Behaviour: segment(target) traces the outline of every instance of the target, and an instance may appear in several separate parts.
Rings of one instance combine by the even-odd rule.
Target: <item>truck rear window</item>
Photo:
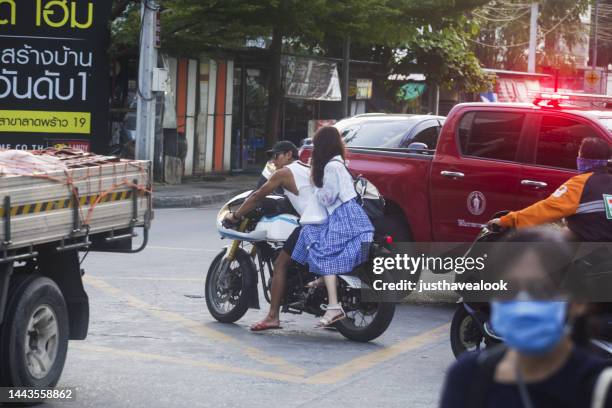
[[[373,121],[362,124],[359,129],[351,134],[347,134],[344,140],[347,146],[352,147],[378,147],[395,148],[399,147],[406,134],[417,124],[423,119],[416,117],[414,118],[392,121]]]
[[[525,117],[524,114],[501,112],[469,112],[463,116],[459,125],[458,134],[460,149],[463,155],[499,160],[510,161],[515,161],[520,136]]]

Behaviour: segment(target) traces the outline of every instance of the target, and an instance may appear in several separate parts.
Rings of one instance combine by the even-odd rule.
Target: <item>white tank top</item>
[[[310,167],[298,161],[296,161],[286,166],[292,173],[294,178],[295,184],[298,191],[298,196],[284,188],[284,192],[297,212],[302,215],[309,201],[310,194],[314,194],[314,189],[311,183],[311,178],[310,180],[311,172]]]

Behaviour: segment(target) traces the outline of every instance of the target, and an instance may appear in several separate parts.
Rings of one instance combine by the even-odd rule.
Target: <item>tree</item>
[[[479,35],[473,40],[475,53],[485,66],[492,68],[498,68],[521,71],[526,71],[527,65],[530,17],[531,5],[523,0],[495,0],[484,6],[475,10],[472,14],[480,29]],[[538,50],[537,59],[538,65],[555,66],[559,68],[570,67],[574,65],[576,61],[571,52],[574,47],[586,40],[586,28],[579,17],[585,13],[589,4],[590,0],[543,0],[539,2],[538,33]]]
[[[464,20],[464,13],[485,4],[486,0],[225,0],[164,0],[162,4],[162,46],[166,51],[187,54],[223,47],[243,47],[247,39],[264,38],[269,48],[260,51],[270,58],[271,66],[266,134],[266,143],[270,146],[278,137],[281,95],[281,53],[290,48],[306,49],[320,54],[339,56],[336,51],[348,36],[355,49],[370,51],[366,59],[382,58],[381,62],[397,70],[414,68],[413,60],[432,77],[453,84],[472,88],[481,81],[477,62],[466,47]],[[135,23],[140,9],[126,0],[113,0],[117,10],[122,10],[113,28],[113,52],[124,52],[137,46],[138,27]],[[403,61],[388,60],[395,48],[405,49],[407,58]]]
[[[254,16],[260,27],[270,27],[272,34],[271,45],[273,64],[270,87],[267,122],[267,143],[271,144],[276,140],[279,126],[278,120],[281,96],[280,77],[280,52],[285,42],[315,50],[327,55],[339,55],[336,48],[347,37],[358,47],[371,49],[376,46],[389,49],[406,44],[406,39],[412,39],[412,46],[422,37],[418,35],[420,27],[433,25],[446,29],[445,34],[453,31],[453,21],[462,17],[463,13],[485,3],[487,0],[431,0],[427,1],[405,0],[313,0],[306,2],[299,0],[261,0],[259,10]],[[460,66],[472,68],[464,70],[466,75],[477,74],[477,64],[472,55],[471,59],[455,47],[455,62],[459,65],[459,58],[466,57],[467,63]],[[450,77],[441,72],[440,76],[450,81]],[[450,45],[453,39],[449,40],[440,46]],[[457,40],[453,45],[460,45]],[[458,70],[452,70],[454,75]]]
[[[471,51],[469,41],[473,35],[474,28],[466,18],[460,18],[439,27],[426,26],[418,30],[403,43],[401,47],[395,48],[390,64],[389,70],[398,73],[420,72],[425,73],[430,84],[438,84],[448,89],[454,89],[467,92],[480,92],[487,89],[490,79],[482,72],[480,62]]]

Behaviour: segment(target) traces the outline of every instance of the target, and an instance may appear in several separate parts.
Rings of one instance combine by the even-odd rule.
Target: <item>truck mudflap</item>
[[[7,263],[1,263],[0,266],[0,325],[3,324],[6,307],[8,296],[8,292],[10,281],[11,276],[13,271],[13,265],[12,261]]]
[[[74,250],[59,252],[52,245],[45,248],[41,248],[40,253],[38,266],[42,275],[50,278],[57,284],[61,291],[67,306],[69,318],[69,339],[74,340],[82,340],[86,338],[88,332],[89,316],[89,303],[87,294],[84,289],[82,281],[82,273],[79,260],[78,251]]]

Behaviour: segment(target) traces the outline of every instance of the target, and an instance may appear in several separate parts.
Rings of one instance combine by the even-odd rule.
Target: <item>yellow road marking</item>
[[[354,375],[360,372],[366,371],[374,366],[398,357],[400,355],[410,351],[436,340],[442,335],[448,333],[451,324],[445,324],[438,327],[385,348],[356,358],[348,362],[318,373],[307,378],[306,382],[310,384],[332,384],[338,382]]]
[[[104,351],[109,350],[114,354],[190,365],[207,367],[216,370],[267,378],[282,381],[321,385],[338,383],[359,373],[437,340],[448,333],[451,324],[445,324],[387,347],[353,359],[347,362],[307,377],[305,369],[292,365],[279,357],[267,355],[259,349],[245,345],[231,336],[205,326],[200,322],[192,320],[174,312],[160,310],[149,304],[110,285],[101,279],[86,275],[84,279],[86,283],[112,296],[124,300],[131,306],[149,313],[160,319],[168,322],[179,323],[194,333],[219,342],[239,347],[240,351],[252,359],[265,364],[277,367],[283,373],[247,369],[203,361],[195,361],[191,359],[185,359],[92,346],[78,346],[93,351]]]
[[[225,365],[202,360],[196,360],[189,358],[184,358],[146,353],[85,344],[81,343],[71,342],[70,347],[80,350],[114,355],[151,361],[170,363],[187,366],[208,368],[212,370],[257,377],[293,383],[304,383],[304,378],[300,376],[262,370],[249,369]]]
[[[173,312],[160,310],[149,304],[112,286],[105,282],[90,275],[84,277],[84,281],[94,287],[114,297],[125,300],[129,305],[137,309],[145,311],[164,321],[181,324],[194,333],[225,344],[230,344],[237,347],[246,355],[255,361],[276,367],[283,372],[293,375],[304,375],[306,371],[302,368],[291,364],[279,357],[268,355],[256,348],[244,344],[232,337],[224,333],[210,328],[206,326],[201,322],[195,321]]]
[[[376,365],[390,360],[435,340],[446,334],[450,325],[446,324],[421,334],[407,339],[390,347],[358,357],[348,362],[308,377],[295,374],[274,372],[263,370],[249,369],[221,364],[203,360],[195,360],[191,358],[184,358],[125,350],[76,342],[71,342],[70,347],[80,350],[124,357],[195,367],[202,367],[218,371],[293,383],[298,383],[314,385],[332,385],[351,377]]]

